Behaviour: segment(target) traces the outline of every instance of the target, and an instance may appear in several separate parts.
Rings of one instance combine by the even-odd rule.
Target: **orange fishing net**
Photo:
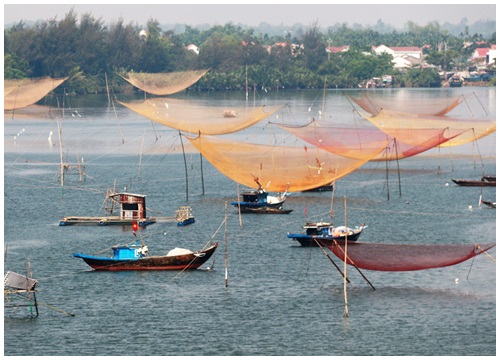
[[[287,190],[292,192],[303,191],[326,185],[349,174],[367,162],[370,158],[356,159],[341,156],[321,149],[304,146],[263,145],[259,144],[228,140],[217,137],[201,135],[195,138],[187,138],[209,162],[223,174],[236,182],[251,188],[257,188],[254,178],[258,178],[263,187],[268,191],[283,192]]]
[[[127,81],[134,86],[148,93],[160,96],[164,96],[174,94],[184,90],[195,83],[209,71],[207,70],[192,70],[192,71],[161,73],[139,73],[129,72],[124,76],[120,75]]]
[[[388,94],[384,91],[384,96],[380,95],[370,94],[362,91],[360,97],[349,96],[349,98],[365,111],[373,115],[377,115],[381,110],[403,111],[409,113],[435,115],[445,115],[459,105],[463,99],[463,97],[443,98],[418,98],[407,93],[401,92]]]
[[[462,133],[457,132],[451,136],[446,128],[440,129],[394,129],[384,132],[375,127],[367,127],[347,128],[324,122],[315,120],[304,126],[293,126],[276,124],[294,135],[315,146],[340,155],[357,159],[370,159],[370,161],[387,161],[406,158],[422,153],[441,144]]]
[[[26,107],[36,103],[44,97],[50,92],[64,82],[68,78],[59,78],[41,77],[43,78],[19,79],[10,79],[4,80],[4,110],[14,110]]]
[[[254,107],[245,107],[247,106],[233,107],[209,106],[204,104],[188,100],[168,98],[153,98],[137,103],[119,103],[127,107],[137,113],[151,120],[175,129],[194,134],[202,133],[208,135],[215,135],[232,133],[246,128],[257,123],[281,109],[285,105]]]
[[[495,119],[489,120],[483,120],[475,118],[456,118],[445,116],[436,116],[406,113],[386,110],[381,110],[377,116],[363,116],[374,125],[384,132],[393,137],[398,138],[398,133],[403,129],[409,130],[418,129],[448,129],[451,139],[438,146],[445,147],[462,145],[479,139],[488,135],[496,131],[496,123]],[[460,136],[456,136],[459,132]]]

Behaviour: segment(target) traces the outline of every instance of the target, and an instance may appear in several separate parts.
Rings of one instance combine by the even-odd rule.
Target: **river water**
[[[306,219],[328,221],[333,192],[290,194],[283,207],[294,211],[287,215],[242,215],[241,222],[236,209],[226,204],[237,199],[238,186],[204,160],[201,169],[199,155],[192,152],[186,140],[181,144],[178,132],[140,117],[120,105],[108,106],[106,96],[73,97],[65,105],[64,117],[53,118],[9,113],[4,116],[4,241],[7,252],[5,268],[24,274],[28,261],[38,284],[39,317],[27,317],[24,309],[4,313],[4,355],[43,356],[109,355],[124,356],[238,356],[307,355],[340,356],[425,356],[496,355],[496,263],[485,254],[451,267],[413,272],[390,273],[363,271],[374,290],[354,268],[347,268],[351,283],[347,285],[348,318],[345,314],[344,280],[319,248],[302,248],[285,234],[300,231]],[[358,241],[385,243],[431,244],[496,243],[496,210],[479,205],[479,198],[496,201],[496,188],[465,188],[454,185],[451,178],[473,179],[496,172],[496,134],[448,152],[435,151],[400,161],[397,172],[395,164],[369,163],[337,182],[333,198],[334,222],[354,226],[365,222],[368,226]],[[162,254],[176,246],[197,250],[211,239],[220,243],[213,258],[199,270],[186,272],[94,272],[72,252],[91,253],[134,239],[129,228],[118,226],[57,226],[62,216],[97,216],[103,213],[105,193],[116,182],[118,189],[146,194],[149,216],[172,216],[179,205],[191,205],[197,222],[182,228],[171,222],[160,222],[140,230],[153,254]],[[352,115],[352,106],[341,91],[306,91],[296,92],[258,91],[255,102],[269,104],[288,102],[292,120],[303,123],[320,112],[345,120]],[[495,88],[462,88],[431,90],[388,90],[403,94],[412,91],[424,97],[473,93],[490,116],[495,116]],[[62,119],[63,158],[74,166],[84,156],[85,174],[82,179],[73,166],[61,187],[58,176],[60,158],[58,119]],[[244,102],[243,93],[183,94],[207,103]],[[272,131],[270,125],[259,124],[238,136],[249,141],[263,132]],[[181,146],[186,148],[187,180]],[[225,239],[228,260],[227,285],[225,267]],[[227,213],[227,227],[220,227]],[[495,247],[487,253],[495,258]]]

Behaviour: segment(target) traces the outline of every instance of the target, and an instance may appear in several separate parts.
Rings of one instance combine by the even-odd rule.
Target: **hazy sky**
[[[192,25],[202,24],[221,25],[228,23],[256,26],[263,22],[275,25],[292,25],[298,23],[310,25],[317,21],[320,27],[324,28],[339,23],[370,25],[376,24],[379,19],[386,24],[401,29],[409,20],[421,26],[437,20],[440,24],[446,23],[457,24],[466,17],[469,25],[478,20],[496,20],[496,4],[482,1],[483,5],[468,5],[450,4],[432,5],[428,4],[416,5],[378,4],[372,5],[352,4],[309,5],[293,3],[275,3],[271,5],[255,3],[251,5],[235,2],[231,4],[191,4],[183,5],[163,3],[164,4],[143,4],[120,5],[108,4],[35,4],[4,4],[4,23],[9,24],[13,22],[58,19],[62,19],[73,7],[78,16],[89,13],[96,18],[102,18],[106,24],[114,22],[122,18],[125,24],[130,23],[144,25],[150,19],[156,19],[161,24],[172,24],[176,23]]]

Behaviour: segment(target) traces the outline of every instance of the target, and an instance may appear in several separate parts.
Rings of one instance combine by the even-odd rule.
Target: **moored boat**
[[[491,208],[496,208],[496,202],[487,201],[483,200],[481,200],[481,203],[486,205],[487,206]]]
[[[321,245],[330,247],[334,241],[345,241],[347,237],[347,241],[352,242],[357,241],[362,232],[367,227],[364,223],[353,229],[348,227],[342,226],[335,227],[331,222],[305,222],[307,223],[301,227],[306,231],[301,233],[288,233],[286,237],[296,240],[303,246],[317,246],[317,240]]]
[[[286,192],[277,194],[276,196],[270,195],[261,185],[257,179],[253,179],[258,185],[258,189],[250,189],[241,193],[241,199],[231,202],[232,205],[238,208],[241,212],[264,213],[268,213],[271,211],[277,212],[277,210],[282,210],[282,207],[286,199]]]
[[[496,177],[484,177],[484,176],[479,180],[471,180],[455,179],[451,179],[454,183],[460,186],[477,187],[496,187]]]
[[[165,255],[155,256],[151,256],[147,247],[140,238],[131,244],[125,245],[117,245],[112,247],[113,253],[111,257],[107,257],[77,253],[73,253],[72,256],[83,259],[82,260],[95,270],[104,271],[128,271],[133,270],[137,271],[152,270],[180,270],[197,269],[207,261],[214,253],[218,246],[217,243],[195,252],[186,249],[178,248],[174,248]]]

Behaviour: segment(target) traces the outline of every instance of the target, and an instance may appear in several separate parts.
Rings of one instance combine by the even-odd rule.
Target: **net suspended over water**
[[[209,71],[207,70],[192,70],[192,71],[161,73],[139,73],[129,72],[124,76],[120,75],[127,81],[134,86],[147,93],[160,96],[172,95],[184,90],[195,83]]]
[[[356,266],[361,269],[379,271],[395,272],[400,271],[412,271],[429,269],[450,266],[463,262],[492,248],[496,244],[440,244],[436,245],[426,244],[388,244],[355,242],[347,244],[347,264]],[[338,242],[328,247],[340,259],[344,262],[345,256],[345,247],[344,242]]]
[[[417,114],[438,115],[445,115],[459,105],[463,101],[463,96],[448,98],[419,98],[403,93],[395,93],[394,96],[376,96],[363,91],[359,97],[349,96],[349,98],[365,111],[373,115],[377,115],[380,111],[384,110],[399,111]]]
[[[185,132],[196,134],[200,133],[210,135],[216,135],[232,133],[246,128],[255,124],[270,116],[280,110],[284,105],[253,107],[246,106],[234,107],[230,107],[210,106],[183,99],[163,98],[154,98],[135,103],[130,103],[118,102],[133,111],[151,120],[166,126]]]
[[[307,125],[299,126],[275,124],[309,143],[324,150],[344,156],[357,159],[363,159],[368,158],[372,161],[388,161],[410,157],[424,152],[441,144],[462,133],[458,132],[451,134],[446,128],[436,129],[394,129],[390,131],[390,135],[373,126],[367,127],[343,127],[330,123],[314,120]]]
[[[61,78],[41,77],[43,78],[19,79],[8,79],[4,80],[4,110],[14,110],[24,108],[36,103],[61,84],[68,78]]]
[[[410,130],[415,129],[448,129],[451,139],[439,145],[441,147],[445,147],[462,145],[477,140],[490,134],[496,131],[496,123],[495,119],[482,120],[475,118],[456,118],[445,116],[437,116],[413,114],[386,110],[381,110],[377,116],[363,116],[374,125],[384,132],[393,137],[398,137],[397,131],[404,129]],[[456,136],[459,132],[460,136]]]
[[[208,161],[223,174],[238,183],[253,188],[257,187],[254,178],[258,178],[263,187],[268,191],[283,192],[287,189],[292,192],[308,190],[332,183],[332,182],[345,176],[366,163],[369,159],[356,159],[344,157],[321,149],[305,146],[288,146],[278,145],[274,146],[228,140],[217,137],[201,135],[195,138],[186,137]]]

